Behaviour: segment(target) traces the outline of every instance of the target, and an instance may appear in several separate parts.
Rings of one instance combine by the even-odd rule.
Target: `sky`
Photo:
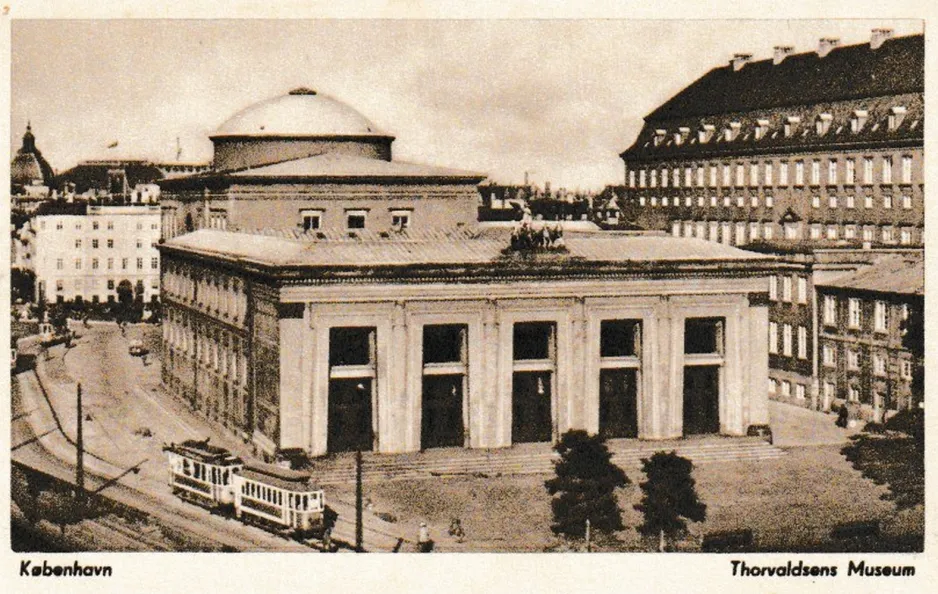
[[[483,172],[497,183],[522,183],[526,173],[534,184],[593,191],[624,180],[619,154],[635,140],[646,114],[711,69],[726,64],[734,53],[752,53],[755,60],[771,57],[773,45],[794,45],[796,52],[815,51],[819,37],[840,37],[844,45],[868,42],[871,27],[891,27],[898,36],[923,32],[921,20],[722,20],[128,20],[13,20],[11,46],[11,154],[18,150],[27,121],[31,121],[39,149],[58,172],[86,159],[123,158],[175,160],[178,137],[183,161],[209,161],[213,155],[209,134],[241,108],[306,86],[345,102],[394,137],[394,159]]]

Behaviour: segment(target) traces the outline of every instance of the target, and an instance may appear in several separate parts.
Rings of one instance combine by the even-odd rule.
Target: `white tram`
[[[209,445],[207,440],[202,441],[188,440],[179,444],[173,444],[164,448],[169,460],[170,474],[170,483],[174,494],[182,498],[207,507],[230,506],[235,502],[233,481],[236,474],[244,465],[243,461],[224,448]]]
[[[248,515],[251,521],[289,528],[299,536],[322,535],[324,530],[324,518],[325,506],[323,490],[313,483],[310,474],[273,465],[256,462],[251,462],[246,464],[234,478],[234,497],[235,511],[238,519]]]
[[[170,483],[174,494],[185,500],[210,508],[233,509],[235,516],[243,521],[287,531],[302,538],[313,536],[328,541],[334,518],[328,518],[323,490],[312,481],[310,474],[274,465],[255,462],[246,463],[223,448],[209,445],[207,440],[199,441],[189,440],[179,444],[172,444],[163,448],[167,455],[170,468]]]

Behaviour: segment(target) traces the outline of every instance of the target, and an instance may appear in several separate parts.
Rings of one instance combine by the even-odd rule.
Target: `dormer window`
[[[822,113],[817,117],[815,122],[816,132],[817,136],[822,136],[827,133],[830,127],[833,118],[831,114],[827,113]]]
[[[653,142],[656,147],[660,145],[664,141],[666,134],[666,129],[656,129],[654,138]]]
[[[675,145],[681,145],[685,140],[688,137],[690,129],[687,127],[680,127],[677,132],[674,133],[673,137]]]
[[[888,129],[891,131],[896,130],[901,124],[908,110],[903,106],[895,106],[890,109],[890,113],[888,116]]]
[[[412,214],[412,209],[390,209],[391,221],[391,226],[394,230],[403,231],[411,226]]]
[[[728,127],[724,129],[724,141],[730,141],[735,140],[739,133],[741,126],[740,122],[731,122]]]
[[[700,143],[704,143],[708,142],[712,137],[715,130],[715,126],[711,124],[703,124],[698,131],[698,139]]]
[[[762,139],[768,131],[769,124],[769,120],[765,119],[758,119],[754,131],[755,139],[758,140]]]
[[[304,231],[317,230],[321,228],[323,210],[319,209],[306,209],[300,211],[302,221],[301,225]]]
[[[851,125],[851,132],[855,134],[860,132],[863,128],[865,124],[868,117],[868,112],[865,110],[855,110],[852,117],[850,121]]]
[[[346,211],[347,229],[351,230],[360,229],[364,229],[366,225],[366,219],[368,212],[366,209],[348,209]]]
[[[797,116],[791,116],[787,118],[784,127],[784,133],[785,137],[791,137],[795,132],[800,122],[801,118]]]

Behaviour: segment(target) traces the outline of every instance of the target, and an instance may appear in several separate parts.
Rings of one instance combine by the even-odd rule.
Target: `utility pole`
[[[363,502],[362,467],[363,463],[361,450],[356,451],[356,492],[355,509],[356,513],[355,536],[355,546],[356,552],[364,552],[363,543]]]
[[[590,519],[587,518],[585,522],[585,534],[586,548],[587,552],[591,552],[591,524]]]
[[[77,489],[76,496],[79,509],[82,507],[84,498],[84,466],[83,459],[84,455],[83,434],[82,388],[80,383],[77,384],[77,420],[76,443],[77,456],[76,465],[76,483]]]

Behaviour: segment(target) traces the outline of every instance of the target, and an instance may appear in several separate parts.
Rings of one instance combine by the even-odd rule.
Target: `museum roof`
[[[211,137],[215,138],[226,137],[280,137],[379,136],[384,137],[388,136],[360,113],[346,104],[331,97],[307,88],[297,88],[286,94],[251,105],[237,113],[221,125]]]
[[[839,276],[827,282],[819,283],[819,286],[889,294],[910,295],[924,295],[924,260],[920,258],[897,257],[883,259],[869,266],[864,267],[854,272]]]
[[[620,234],[615,232],[569,233],[564,234],[565,250],[545,251],[534,254],[522,254],[508,251],[510,231],[502,229],[463,228],[455,231],[397,232],[377,233],[364,231],[338,233],[271,231],[238,232],[204,229],[174,238],[161,246],[165,249],[258,264],[271,267],[383,267],[475,265],[570,266],[580,263],[634,264],[640,266],[657,263],[703,263],[772,261],[772,257],[705,240],[657,235]]]
[[[786,56],[778,65],[772,58],[748,63],[738,69],[728,64],[711,70],[667,101],[646,117],[646,121],[754,110],[924,91],[924,35],[912,35],[885,40],[876,50],[868,43],[833,48],[823,57],[815,51]]]

